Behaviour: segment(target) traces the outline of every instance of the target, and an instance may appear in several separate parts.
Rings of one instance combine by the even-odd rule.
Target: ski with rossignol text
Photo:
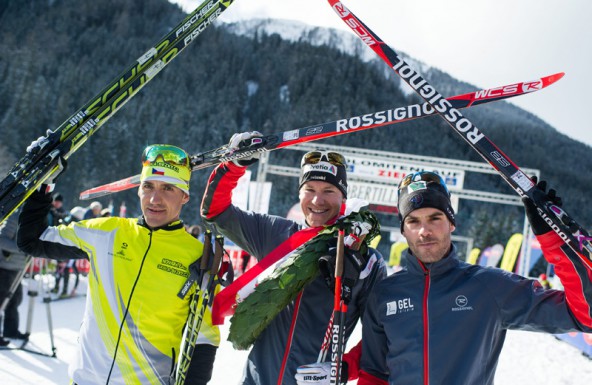
[[[25,201],[30,194],[58,169],[59,158],[67,159],[118,110],[167,65],[225,10],[231,5],[234,0],[206,0],[201,4],[161,40],[142,55],[127,69],[104,89],[53,131],[49,131],[38,147],[21,158],[12,168],[0,183],[0,223]]]
[[[342,20],[351,28],[354,33],[384,61],[408,84],[414,89],[416,93],[432,106],[441,117],[478,153],[489,163],[520,196],[530,198],[536,206],[539,214],[562,239],[565,243],[577,253],[588,268],[592,269],[592,238],[588,232],[560,207],[549,202],[545,202],[533,194],[535,183],[465,116],[448,101],[399,55],[389,46],[385,43],[360,20],[339,0],[327,0],[329,4]]]
[[[235,160],[250,156],[257,152],[271,151],[301,143],[313,141],[349,133],[408,121],[433,115],[436,111],[427,103],[423,103],[376,112],[297,129],[290,130],[253,139],[250,143],[245,143],[239,150],[233,151],[225,145],[213,150],[191,156],[192,171],[213,166],[226,161]],[[563,77],[565,73],[558,73],[534,80],[506,85],[453,96],[446,99],[456,108],[467,108],[526,94],[543,89],[556,82]],[[102,196],[136,187],[140,182],[140,175],[135,175],[120,180],[86,190],[80,193],[79,199],[84,200],[95,199]]]

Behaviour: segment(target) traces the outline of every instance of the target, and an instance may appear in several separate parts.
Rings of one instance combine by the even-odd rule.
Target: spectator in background
[[[112,216],[111,210],[108,208],[104,208],[106,209],[102,209],[100,215],[102,217],[108,217]]]
[[[396,271],[400,270],[403,264],[402,257],[403,253],[408,247],[406,240],[399,240],[391,245],[388,265]]]
[[[71,222],[77,222],[83,220],[86,212],[87,210],[84,208],[80,206],[74,206],[70,211],[69,219],[67,223],[64,224],[68,224]]]
[[[538,279],[544,289],[550,289],[551,287],[551,286],[546,274],[542,273],[543,274],[540,274]]]
[[[101,217],[102,204],[101,203],[97,201],[93,201],[89,206],[85,214],[84,215],[83,219],[89,219]]]
[[[241,250],[241,256],[240,254],[241,262],[241,269],[239,273],[240,274],[244,274],[246,271],[249,263],[251,259],[251,255],[247,252],[243,250]]]
[[[68,212],[64,209],[63,204],[63,195],[57,192],[52,195],[52,206],[48,215],[48,220],[49,224],[53,226],[57,226],[63,220],[68,216]]]
[[[198,225],[192,225],[188,227],[187,230],[191,235],[197,239],[199,239],[200,235],[202,234],[202,230],[200,226]]]
[[[27,266],[28,260],[27,255],[20,251],[16,243],[16,236],[18,224],[18,210],[3,222],[0,226],[0,307],[4,306],[3,337],[11,339],[27,339],[29,335],[19,332],[19,315],[18,308],[22,301],[23,297],[23,292],[21,282],[16,283],[16,279],[20,281]],[[8,341],[0,337],[0,346],[4,346],[8,345]],[[6,305],[5,300],[12,294],[12,296]],[[11,293],[11,289],[17,283],[16,289]]]
[[[56,294],[60,292],[60,285],[63,281],[61,293],[59,294],[59,298],[63,298],[75,295],[78,285],[79,285],[80,275],[78,268],[76,264],[76,260],[73,259],[69,260],[59,260],[58,263],[55,274],[55,285],[51,291],[51,292]],[[69,214],[61,223],[66,225],[72,222],[82,221],[86,211],[83,207],[76,206],[70,210]],[[75,281],[74,286],[71,292],[69,292],[69,280],[71,272],[75,274]]]

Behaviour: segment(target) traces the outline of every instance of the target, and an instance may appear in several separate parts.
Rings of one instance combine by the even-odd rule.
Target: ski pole
[[[207,308],[211,303],[217,283],[217,277],[223,255],[223,237],[216,236],[214,252],[214,257],[212,261],[202,261],[200,269],[204,273],[208,271],[208,280],[204,288],[203,281],[201,290],[198,289],[192,298],[192,304],[190,314],[185,331],[181,350],[179,358],[175,380],[175,385],[183,385],[189,368],[205,312]],[[207,258],[210,259],[211,251],[211,241],[205,238],[205,242],[210,244],[210,250]],[[205,273],[201,280],[205,279]],[[211,262],[208,269],[208,264]],[[209,237],[211,238],[211,231]]]
[[[331,338],[332,346],[331,361],[330,384],[341,384],[341,369],[344,346],[345,330],[345,319],[347,311],[347,305],[344,299],[344,292],[342,284],[344,249],[344,229],[338,230],[338,238],[336,254],[335,269],[335,278],[334,301],[333,319],[332,334]]]
[[[48,331],[51,347],[51,357],[56,357],[56,353],[57,349],[55,345],[53,331],[53,323],[51,309],[51,304],[52,300],[49,293],[48,289],[43,281],[43,275],[40,275],[41,281],[41,287],[43,298],[43,302],[46,307],[46,313],[48,324]],[[42,263],[47,264],[47,260],[44,258]]]
[[[341,283],[340,296],[340,308],[342,302],[345,309],[343,313],[347,313],[347,305],[351,296],[351,291],[353,291],[353,287],[345,287],[349,285],[352,285],[351,282],[344,282],[342,281],[344,266],[343,261],[346,245],[350,250],[359,251],[368,232],[362,224],[356,223],[349,230],[348,236],[346,238],[344,232],[341,236],[342,240],[339,240],[339,232],[338,235],[338,248],[336,251],[336,264],[335,269],[337,269],[337,255],[342,254],[341,259],[341,275],[339,279]],[[317,363],[324,362],[330,345],[335,317],[335,312],[333,312],[330,318],[317,361]],[[335,294],[337,291],[337,280],[336,278],[335,287]],[[337,277],[337,271],[334,276]]]
[[[188,317],[184,331],[176,368],[175,373],[175,384],[179,385],[185,383],[185,378],[191,358],[188,354],[191,342],[191,338],[192,328],[196,319],[199,300],[200,295],[203,288],[203,279],[208,266],[209,261],[211,257],[212,244],[211,242],[212,234],[210,230],[206,230],[204,234],[204,243],[202,255],[199,260],[200,264],[198,269],[194,266],[190,266],[190,275],[188,279],[181,290],[178,294],[179,298],[184,298],[186,294],[196,281],[197,287],[191,298],[189,305],[189,312]]]

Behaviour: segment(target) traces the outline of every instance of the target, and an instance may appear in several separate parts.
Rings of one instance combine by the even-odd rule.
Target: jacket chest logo
[[[403,299],[395,300],[387,303],[386,316],[394,315],[414,311],[414,306],[412,303],[410,298],[405,298]]]
[[[129,245],[127,243],[123,242],[122,242],[120,247],[119,250],[114,252],[114,256],[126,260],[130,261],[132,258],[127,256],[126,253],[127,250]]]
[[[459,311],[472,311],[473,307],[469,305],[469,302],[467,297],[463,295],[458,295],[455,299],[455,305],[450,309],[454,312]]]

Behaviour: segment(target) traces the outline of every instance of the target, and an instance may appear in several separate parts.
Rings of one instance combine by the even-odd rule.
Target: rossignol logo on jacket
[[[387,303],[387,309],[386,314],[387,316],[414,311],[414,306],[411,302],[411,298],[404,298]]]
[[[453,306],[451,309],[453,312],[458,311],[472,311],[473,307],[468,305],[468,301],[467,297],[463,295],[460,295],[455,298],[455,305],[457,306]]]

